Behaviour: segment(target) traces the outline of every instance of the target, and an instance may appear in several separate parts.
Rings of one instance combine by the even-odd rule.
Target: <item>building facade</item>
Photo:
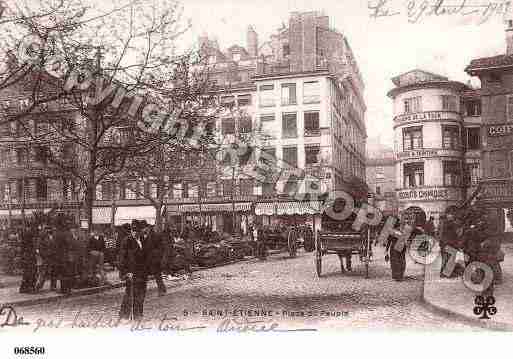
[[[216,42],[203,35],[200,39],[200,45],[208,60],[211,76],[219,88],[219,103],[227,109],[219,116],[217,131],[227,146],[244,136],[250,137],[251,153],[237,166],[232,166],[223,152],[218,159],[219,165],[207,185],[202,202],[217,203],[217,208],[224,208],[224,212],[202,212],[201,216],[206,217],[220,229],[229,231],[234,222],[246,227],[255,220],[266,225],[283,222],[306,223],[313,225],[318,218],[320,206],[309,207],[297,199],[310,195],[319,196],[335,190],[343,190],[353,193],[365,188],[365,103],[363,99],[363,82],[351,49],[345,36],[329,27],[329,18],[316,12],[291,13],[288,26],[283,26],[265,42],[259,45],[258,36],[251,26],[247,31],[247,48],[235,45],[222,52]],[[259,182],[252,173],[256,163],[262,161],[262,154],[274,159],[273,180]],[[249,201],[253,210],[232,215],[232,208],[246,208]],[[184,213],[186,218],[198,217],[198,209]],[[291,171],[290,175],[283,175],[283,171]],[[276,176],[276,172],[281,172],[282,176]]]
[[[218,91],[214,93],[221,111],[216,124],[217,141],[228,146],[242,139],[249,144],[250,151],[239,159],[235,165],[229,160],[224,150],[218,151],[210,158],[195,158],[192,154],[181,159],[179,168],[169,176],[171,190],[167,193],[165,211],[168,223],[179,225],[187,221],[208,223],[216,230],[229,232],[246,229],[253,221],[269,224],[285,221],[306,222],[315,225],[321,206],[308,206],[297,198],[317,197],[335,190],[343,190],[366,199],[365,174],[365,143],[366,139],[364,89],[363,81],[348,41],[344,35],[330,27],[328,17],[316,12],[291,14],[288,24],[277,30],[267,42],[259,43],[258,35],[252,27],[248,27],[246,47],[235,45],[221,51],[217,42],[204,35],[199,38],[200,49],[206,61],[205,66]],[[146,197],[157,192],[155,184],[148,178],[126,178],[97,185],[92,223],[98,226],[120,225],[136,217],[154,224],[156,209]],[[29,186],[38,186],[42,189],[33,196],[32,208],[40,207],[57,192],[67,194],[73,192],[68,182],[53,184],[48,177],[41,176],[36,185],[29,181]],[[262,161],[263,153],[275,163],[269,177],[282,179],[259,181],[253,170]],[[14,190],[7,191],[4,184],[0,186],[3,210],[20,210]],[[62,201],[79,205],[81,198],[76,194]],[[15,165],[23,169],[23,155],[12,154],[19,157]],[[291,176],[275,176],[284,171],[291,171]],[[12,172],[2,171],[4,177],[14,177]],[[4,183],[13,183],[14,179],[6,179]]]
[[[478,77],[481,81],[482,117],[484,128],[482,135],[483,150],[482,155],[483,170],[482,191],[479,196],[479,202],[494,210],[501,219],[500,223],[505,223],[504,216],[511,217],[513,204],[513,124],[513,20],[508,20],[506,34],[506,52],[496,56],[476,59],[472,60],[465,70],[469,75]]]
[[[432,216],[437,220],[440,214],[454,206],[460,205],[466,198],[471,188],[479,182],[481,168],[479,159],[480,149],[480,101],[479,92],[459,82],[451,81],[446,77],[420,70],[414,70],[391,79],[395,86],[388,94],[393,100],[396,165],[396,188],[399,205],[399,212],[404,214],[417,213],[423,218]]]
[[[398,203],[396,195],[395,156],[393,149],[381,145],[381,152],[369,154],[366,163],[366,181],[370,191],[373,195],[374,201],[374,206],[380,209],[384,215],[398,215]]]

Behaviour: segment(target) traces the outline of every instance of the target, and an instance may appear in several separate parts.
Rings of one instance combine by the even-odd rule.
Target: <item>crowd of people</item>
[[[405,245],[396,246],[400,236],[389,235],[386,245],[386,255],[385,260],[390,262],[393,280],[403,281],[406,268],[406,254],[408,246],[417,236],[424,234],[434,238],[438,242],[441,258],[440,278],[454,278],[463,275],[466,267],[474,262],[486,264],[493,274],[492,283],[486,290],[493,291],[494,286],[502,283],[502,273],[500,262],[504,260],[504,252],[500,249],[501,239],[497,218],[482,208],[476,207],[462,209],[454,213],[446,213],[441,215],[438,227],[434,226],[434,218],[430,217],[425,223],[413,223],[397,220],[395,224],[395,229],[402,233],[406,224],[412,225],[413,229]],[[471,272],[475,273],[471,280],[477,284],[483,281],[485,273],[483,269],[477,268]],[[457,253],[462,253],[463,261],[458,258]],[[422,250],[430,251],[427,247]],[[429,245],[429,241],[423,244]]]

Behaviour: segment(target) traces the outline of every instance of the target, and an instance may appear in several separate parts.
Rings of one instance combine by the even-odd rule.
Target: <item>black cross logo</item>
[[[483,296],[476,296],[475,301],[475,306],[473,311],[476,316],[480,316],[479,319],[490,319],[489,315],[494,316],[497,312],[497,308],[493,305],[495,304],[495,300],[494,296],[490,296],[486,297],[486,301]]]

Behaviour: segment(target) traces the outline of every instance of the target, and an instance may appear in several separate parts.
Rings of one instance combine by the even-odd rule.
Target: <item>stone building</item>
[[[460,205],[465,199],[471,188],[477,184],[481,176],[480,159],[480,100],[479,91],[459,82],[450,80],[446,77],[425,71],[416,69],[398,76],[392,79],[395,86],[388,94],[393,100],[396,162],[396,186],[400,213],[416,213],[423,217],[433,216],[437,221],[439,215],[451,207]]]
[[[508,213],[513,206],[513,123],[513,20],[508,20],[506,34],[506,53],[495,56],[475,59],[464,69],[469,75],[478,77],[481,82],[482,118],[484,129],[482,136],[483,151],[481,156],[483,167],[482,192],[479,197],[481,203],[486,205],[495,210],[501,219],[500,223],[504,223],[504,215]]]
[[[223,162],[223,153],[218,159],[221,164],[206,181],[203,199],[196,197],[195,207],[179,205],[178,212],[185,218],[198,218],[199,210],[198,202],[209,203],[211,207],[202,206],[201,214],[219,229],[230,231],[234,222],[244,227],[255,220],[265,224],[284,222],[309,223],[314,226],[319,214],[319,207],[312,208],[296,200],[292,193],[321,195],[337,189],[352,193],[356,196],[366,197],[365,176],[365,103],[363,97],[364,85],[353,54],[346,37],[329,26],[329,18],[316,12],[291,13],[288,25],[281,28],[267,41],[260,43],[256,31],[248,26],[246,48],[235,44],[222,52],[217,42],[205,35],[199,38],[200,46],[207,58],[212,78],[219,87],[219,103],[227,109],[219,118],[217,129],[223,139],[229,144],[242,135],[251,135],[254,139],[249,164],[235,168]],[[284,181],[257,182],[247,171],[263,153],[299,171]],[[185,176],[183,183],[191,181]],[[238,212],[234,218],[233,207]]]
[[[368,152],[368,155],[366,163],[366,181],[370,191],[373,195],[374,201],[374,205],[381,210],[384,215],[397,215],[398,209],[398,205],[395,188],[396,188],[395,167],[395,155],[393,149],[386,146],[379,146],[379,151]]]

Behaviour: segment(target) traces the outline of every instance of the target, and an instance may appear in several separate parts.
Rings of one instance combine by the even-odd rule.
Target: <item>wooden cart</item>
[[[343,265],[342,261],[344,257],[349,256],[358,255],[360,260],[365,266],[365,277],[369,278],[369,266],[372,256],[372,243],[368,229],[362,229],[358,232],[352,228],[354,217],[341,221],[331,220],[323,213],[322,228],[315,233],[315,249],[316,253],[315,258],[316,271],[319,278],[322,274],[322,257],[328,254],[337,254],[341,262],[341,267],[343,270]]]

